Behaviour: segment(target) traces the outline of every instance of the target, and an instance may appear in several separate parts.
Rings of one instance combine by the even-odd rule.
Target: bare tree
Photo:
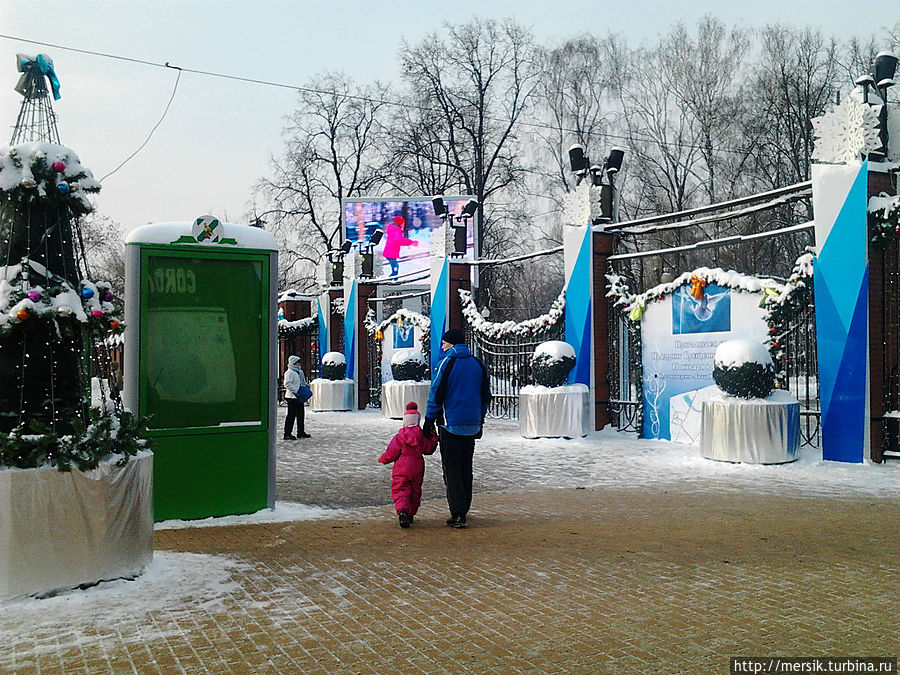
[[[749,190],[770,189],[808,180],[814,141],[811,119],[823,114],[838,95],[840,80],[837,43],[810,29],[800,30],[780,25],[772,25],[763,30],[760,36],[760,55],[753,73],[752,93],[747,102],[751,112],[747,119],[743,136],[747,140],[748,156],[747,173],[753,177],[755,183],[748,186]]]
[[[341,203],[344,198],[366,195],[378,190],[382,182],[378,169],[382,162],[383,142],[382,118],[387,98],[387,88],[377,84],[359,88],[343,75],[329,74],[317,79],[301,92],[299,107],[289,118],[284,132],[286,147],[283,157],[272,159],[273,176],[260,180],[256,188],[265,205],[264,210],[256,215],[266,221],[278,240],[281,253],[280,285],[309,290],[315,286],[317,265],[326,251],[336,246],[340,239]]]
[[[397,119],[403,124],[396,132],[395,175],[413,189],[441,188],[473,195],[481,205],[479,214],[481,225],[478,246],[483,255],[495,252],[496,231],[505,225],[491,216],[484,204],[522,179],[523,169],[518,160],[518,135],[520,118],[527,107],[536,82],[533,39],[530,33],[512,21],[502,22],[475,20],[465,25],[446,25],[443,31],[428,36],[416,46],[402,46],[400,54],[410,99],[416,101],[407,114]]]

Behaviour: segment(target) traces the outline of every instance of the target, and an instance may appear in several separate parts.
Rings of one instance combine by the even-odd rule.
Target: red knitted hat
[[[403,426],[419,426],[420,415],[416,401],[412,401],[407,403],[405,413],[403,417]]]
[[[402,227],[404,226],[406,221],[405,220],[402,216],[398,215],[394,217],[393,222],[394,224],[399,226]]]

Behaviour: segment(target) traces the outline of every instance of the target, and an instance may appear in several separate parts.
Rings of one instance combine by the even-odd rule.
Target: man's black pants
[[[448,504],[451,515],[465,516],[468,512],[471,504],[473,477],[473,460],[475,441],[474,435],[459,435],[453,434],[443,428],[439,427],[440,450],[443,474]]]

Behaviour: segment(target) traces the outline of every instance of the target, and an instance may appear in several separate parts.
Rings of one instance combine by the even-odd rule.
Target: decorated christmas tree
[[[93,209],[87,194],[98,192],[101,186],[72,150],[61,145],[50,98],[59,99],[59,84],[48,56],[18,56],[18,68],[22,74],[15,89],[25,98],[8,148],[0,148],[0,466],[28,467],[48,463],[67,470],[72,464],[89,469],[108,453],[134,454],[139,445],[133,418],[123,411],[116,393],[109,390],[111,363],[105,340],[122,327],[108,282],[91,281],[81,237],[80,218]],[[100,382],[99,409],[91,409],[91,377]]]

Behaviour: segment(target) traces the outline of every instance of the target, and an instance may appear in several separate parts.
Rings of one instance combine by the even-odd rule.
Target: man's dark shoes
[[[399,524],[401,528],[409,528],[412,522],[412,517],[407,511],[403,510],[398,513]]]
[[[297,440],[297,438],[295,436],[291,435],[285,435],[282,440]]]
[[[445,521],[447,526],[459,529],[465,529],[467,526],[466,517],[463,515],[453,515]]]
[[[312,437],[307,433],[303,432],[299,432],[301,433],[298,433],[298,438],[308,438]]]

